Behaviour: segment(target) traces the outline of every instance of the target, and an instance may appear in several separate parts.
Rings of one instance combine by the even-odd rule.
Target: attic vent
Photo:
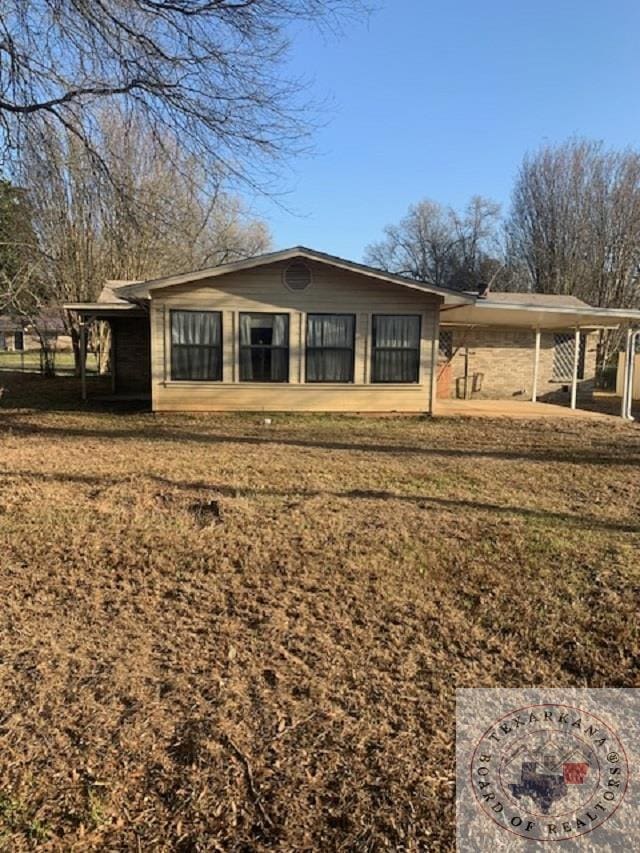
[[[285,268],[283,276],[285,285],[292,291],[301,291],[307,289],[311,283],[312,279],[311,271],[307,265],[301,261],[294,261]]]

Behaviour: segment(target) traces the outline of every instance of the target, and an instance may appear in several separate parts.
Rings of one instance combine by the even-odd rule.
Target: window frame
[[[223,362],[224,346],[224,333],[222,310],[170,308],[169,313],[169,358],[170,378],[171,382],[218,383],[223,381],[224,366]],[[219,322],[219,341],[218,345],[204,344],[176,344],[173,340],[173,315],[185,313],[208,314],[217,315]],[[190,349],[196,349],[219,350],[219,363],[218,378],[194,378],[176,377],[174,365],[174,347]]]
[[[419,313],[402,313],[392,314],[388,313],[372,313],[371,318],[371,344],[370,367],[370,384],[383,385],[419,385],[421,378],[422,330],[423,320],[423,315]],[[376,344],[376,321],[378,317],[387,318],[409,317],[418,319],[418,326],[417,347],[378,347]],[[375,378],[375,356],[378,351],[405,352],[411,351],[416,353],[416,378],[411,380],[385,380]]]
[[[319,385],[323,384],[328,385],[351,385],[355,384],[356,330],[357,316],[354,312],[309,312],[305,314],[305,384]],[[352,342],[351,347],[345,347],[309,346],[309,317],[349,317],[353,319],[352,336]],[[339,380],[309,379],[309,362],[308,355],[310,351],[351,351],[351,379],[343,381]]]
[[[291,312],[274,311],[270,312],[250,311],[239,311],[238,316],[238,382],[245,384],[278,385],[289,384],[291,377]],[[242,373],[242,350],[255,350],[286,350],[286,378],[281,380],[267,379],[243,378]],[[286,318],[286,336],[287,342],[286,346],[254,344],[242,344],[242,316],[262,316],[273,317],[282,316]]]

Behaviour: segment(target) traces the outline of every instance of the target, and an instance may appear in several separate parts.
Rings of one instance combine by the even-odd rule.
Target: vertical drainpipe
[[[539,370],[539,365],[541,341],[541,333],[539,327],[535,331],[535,345],[534,366],[532,386],[532,402],[537,402]]]
[[[571,394],[571,409],[576,409],[577,401],[577,394],[578,372],[580,352],[580,332],[579,327],[576,326],[574,336],[574,355],[572,379]]]

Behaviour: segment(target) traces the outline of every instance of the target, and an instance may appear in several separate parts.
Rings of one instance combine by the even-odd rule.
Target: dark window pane
[[[328,314],[309,314],[307,320],[306,382],[333,382],[346,383],[353,382],[354,376],[355,315]]]
[[[307,382],[342,382],[346,383],[353,382],[354,366],[353,350],[336,350],[307,349]]]
[[[418,348],[420,333],[420,317],[411,315],[374,315],[374,346],[382,348]]]
[[[372,382],[391,383],[414,383],[419,381],[420,325],[420,317],[413,315],[373,315]]]
[[[406,383],[413,383],[418,381],[418,351],[406,350],[375,350],[373,366],[373,382]]]
[[[289,316],[285,314],[251,313],[241,313],[240,318],[240,380],[256,382],[287,382],[289,378]]]
[[[222,381],[222,333],[220,312],[200,311],[171,311],[171,379],[176,380],[203,381]]]

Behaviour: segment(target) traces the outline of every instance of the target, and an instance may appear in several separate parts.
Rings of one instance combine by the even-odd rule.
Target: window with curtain
[[[252,382],[289,382],[289,314],[249,313],[240,313],[240,380]]]
[[[222,328],[221,313],[212,311],[172,310],[170,314],[171,332],[171,380],[222,381]]]
[[[325,382],[350,383],[354,381],[355,314],[308,314],[307,319],[306,371],[306,382]]]
[[[373,315],[372,342],[372,368],[371,381],[375,383],[417,383],[419,378],[420,341],[421,321],[420,315]]]

